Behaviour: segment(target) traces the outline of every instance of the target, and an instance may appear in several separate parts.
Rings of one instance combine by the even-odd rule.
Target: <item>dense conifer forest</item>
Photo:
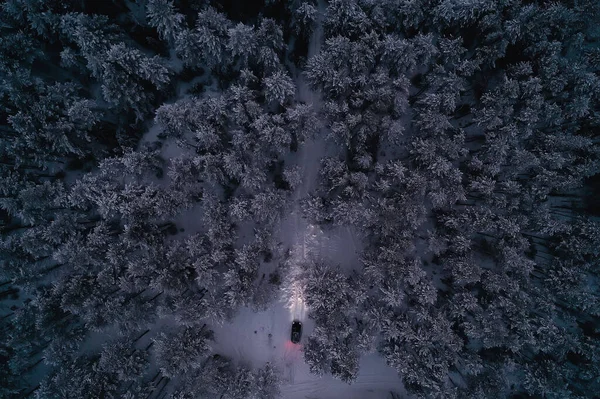
[[[600,398],[600,3],[594,0],[1,0],[0,5],[0,398],[75,399],[194,399],[345,398],[354,389],[359,398]],[[373,379],[363,393],[360,382],[389,368],[399,381],[394,390]],[[305,323],[300,344],[288,343],[292,318]],[[380,359],[381,369],[364,366],[365,359]],[[301,377],[324,386],[299,384]]]

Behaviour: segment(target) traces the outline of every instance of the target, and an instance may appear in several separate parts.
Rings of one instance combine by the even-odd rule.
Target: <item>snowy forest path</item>
[[[326,127],[320,126],[313,137],[308,137],[298,150],[297,165],[302,177],[301,183],[294,193],[290,216],[282,221],[282,237],[287,247],[292,250],[292,267],[288,272],[293,275],[301,272],[298,264],[314,253],[321,255],[325,252],[337,258],[341,263],[354,264],[348,260],[356,257],[356,253],[360,246],[349,228],[344,228],[342,232],[338,232],[339,237],[325,235],[318,226],[312,225],[302,216],[302,203],[317,186],[321,159],[327,155]],[[373,354],[361,358],[360,362],[363,373],[359,373],[356,383],[349,385],[328,375],[318,376],[311,374],[303,358],[301,345],[289,344],[295,348],[286,348],[283,365],[285,369],[283,374],[287,381],[282,387],[282,398],[335,398],[339,397],[358,398],[388,398],[390,390],[403,391],[402,385],[396,372],[385,364],[384,360],[378,355]],[[313,107],[314,111],[318,113],[322,106],[321,94],[312,89],[300,71],[296,71],[294,76],[297,88],[297,100]],[[319,0],[316,25],[310,37],[308,49],[308,59],[319,53],[324,39],[324,34],[322,22],[325,16],[326,4],[324,0]],[[313,324],[307,317],[303,299],[301,304],[295,303],[290,307],[292,319],[296,318],[304,321],[303,342],[310,334]],[[285,234],[286,229],[293,230],[292,234]],[[301,298],[303,292],[298,293]]]
[[[300,185],[294,191],[290,214],[292,222],[284,220],[281,226],[282,231],[292,228],[293,233],[287,236],[286,245],[293,251],[296,258],[294,260],[300,262],[306,258],[310,249],[315,243],[313,239],[315,237],[314,228],[305,221],[302,214],[301,203],[310,193],[317,183],[320,160],[324,156],[325,145],[322,132],[318,130],[313,137],[307,137],[300,147],[297,158],[297,165],[302,177]],[[311,106],[317,112],[321,105],[320,94],[312,90],[301,72],[296,70],[294,76],[297,87],[297,100]],[[325,10],[325,3],[320,0],[316,25],[310,37],[307,55],[309,59],[320,52],[323,35],[322,21]],[[293,319],[305,320],[305,312],[302,293],[298,291],[298,287],[291,287],[293,293],[289,304]],[[300,270],[291,270],[290,274],[295,275]],[[296,266],[292,265],[292,269]]]
[[[322,157],[338,155],[340,149],[327,140],[327,127],[318,125],[312,137],[307,137],[285,163],[295,167],[301,178],[300,182],[291,194],[287,215],[281,219],[277,234],[283,249],[291,251],[282,275],[281,300],[271,303],[269,309],[257,311],[249,307],[242,308],[228,325],[213,327],[217,341],[214,351],[258,367],[266,362],[276,363],[281,370],[281,397],[287,399],[324,398],[389,398],[389,390],[402,391],[402,386],[396,371],[386,365],[382,357],[376,354],[363,355],[360,360],[360,371],[356,382],[350,385],[329,375],[319,376],[311,373],[308,365],[304,360],[303,347],[314,328],[314,321],[308,317],[301,282],[303,263],[311,257],[324,258],[330,263],[344,265],[349,268],[357,268],[359,263],[357,254],[362,246],[348,226],[325,231],[318,226],[310,223],[303,215],[302,203],[313,194],[319,183],[319,172]],[[318,91],[312,90],[301,70],[290,65],[296,88],[296,101],[311,106],[317,115],[322,108],[322,98]],[[321,0],[316,24],[309,41],[308,58],[318,55],[324,40],[322,22],[327,4]],[[290,329],[292,320],[299,320],[303,323],[301,344],[293,344],[290,339]]]

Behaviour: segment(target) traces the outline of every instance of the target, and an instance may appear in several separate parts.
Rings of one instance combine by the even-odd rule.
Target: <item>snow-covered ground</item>
[[[248,308],[242,309],[232,321],[214,329],[217,342],[212,346],[215,352],[228,356],[245,365],[259,367],[268,362],[278,365],[282,373],[281,397],[288,399],[308,399],[351,398],[378,399],[391,398],[390,391],[397,393],[405,392],[396,372],[385,364],[384,359],[375,354],[363,356],[360,362],[360,372],[356,381],[350,385],[326,375],[321,377],[311,374],[308,367],[304,362],[302,351],[302,344],[296,345],[290,341],[291,318],[289,308],[281,301],[273,304],[267,311],[256,312]],[[306,318],[303,324],[303,340],[310,334],[314,326],[310,319]]]

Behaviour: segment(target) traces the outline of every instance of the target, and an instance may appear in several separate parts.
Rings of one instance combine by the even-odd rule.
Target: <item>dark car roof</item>
[[[296,344],[300,342],[302,329],[302,325],[300,321],[296,320],[295,319],[292,323],[291,334],[291,341]]]

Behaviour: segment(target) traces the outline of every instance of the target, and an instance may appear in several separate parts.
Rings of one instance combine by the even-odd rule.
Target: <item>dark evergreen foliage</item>
[[[600,3],[594,0],[553,2],[516,0],[339,0],[201,1],[191,0],[87,1],[3,0],[0,11],[0,397],[73,398],[279,398],[282,378],[275,362],[255,367],[213,352],[214,327],[232,319],[241,307],[268,309],[292,277],[302,292],[315,328],[304,335],[303,356],[311,371],[352,383],[360,373],[360,356],[376,351],[396,370],[411,396],[427,398],[589,398],[600,393],[600,226],[598,201],[600,166]],[[300,200],[302,219],[326,232],[349,227],[363,240],[359,268],[352,269],[312,253],[297,263],[294,276],[280,236],[286,219]],[[326,146],[313,183],[298,159],[311,142]],[[282,264],[266,278],[261,267]]]

